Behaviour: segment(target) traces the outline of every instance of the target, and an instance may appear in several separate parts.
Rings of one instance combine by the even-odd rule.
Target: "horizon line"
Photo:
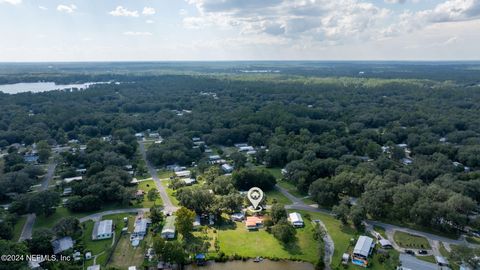
[[[322,60],[318,59],[308,60],[297,59],[287,60],[270,59],[268,60],[84,60],[71,60],[31,61],[1,61],[0,59],[0,64],[29,64],[52,63],[193,63],[197,62],[198,63],[207,62],[211,63],[220,62],[255,62],[480,62],[480,59],[473,59],[469,60],[465,59],[408,59],[404,60],[400,59],[391,59],[387,60],[373,59],[353,60],[355,59]]]

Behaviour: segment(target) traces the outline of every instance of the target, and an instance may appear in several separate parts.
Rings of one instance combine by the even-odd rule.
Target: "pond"
[[[312,264],[304,262],[286,261],[274,261],[266,260],[257,263],[252,260],[246,261],[229,261],[224,263],[220,263],[212,261],[210,261],[204,266],[189,265],[184,268],[187,270],[199,269],[208,270],[271,270],[312,270],[315,268]]]
[[[98,84],[108,84],[112,82],[90,82],[78,84],[67,84],[63,85],[61,84],[57,84],[53,82],[36,82],[34,83],[24,83],[8,84],[0,85],[0,92],[8,94],[13,94],[25,92],[31,92],[33,93],[51,91],[55,90],[78,89],[82,90],[88,88],[93,85]]]

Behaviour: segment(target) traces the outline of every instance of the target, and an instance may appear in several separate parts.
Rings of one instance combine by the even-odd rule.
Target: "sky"
[[[480,60],[480,0],[249,0],[0,0],[0,62],[45,61],[104,61],[245,60]]]

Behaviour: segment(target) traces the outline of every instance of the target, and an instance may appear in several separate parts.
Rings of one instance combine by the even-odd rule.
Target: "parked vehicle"
[[[410,255],[415,256],[415,252],[411,250],[406,249],[405,252],[405,253]]]

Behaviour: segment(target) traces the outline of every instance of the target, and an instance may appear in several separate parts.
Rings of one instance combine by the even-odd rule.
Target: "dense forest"
[[[154,64],[132,64],[132,74],[127,74],[128,64],[121,64],[111,73],[102,72],[103,68],[91,64],[91,69],[68,65],[52,71],[42,67],[38,73],[28,72],[33,66],[15,66],[14,70],[27,70],[26,74],[14,72],[0,76],[0,83],[43,80],[59,82],[114,81],[119,83],[95,85],[86,90],[58,91],[39,93],[0,94],[0,148],[10,153],[4,159],[0,176],[0,199],[8,201],[8,193],[26,193],[38,174],[11,146],[17,144],[30,145],[35,144],[62,145],[74,140],[87,146],[85,153],[74,156],[64,152],[63,160],[74,167],[81,165],[88,168],[85,181],[73,185],[74,198],[67,206],[71,210],[94,210],[99,203],[125,200],[129,178],[123,168],[134,160],[137,145],[134,134],[148,130],[158,133],[164,140],[162,144],[152,146],[148,152],[148,159],[157,166],[199,164],[207,164],[208,160],[202,156],[203,148],[195,148],[191,138],[198,137],[209,146],[231,146],[237,143],[247,143],[259,149],[254,157],[257,164],[284,169],[284,178],[295,186],[300,193],[307,194],[322,207],[331,208],[338,214],[360,221],[365,217],[414,223],[450,232],[463,229],[466,225],[480,230],[480,221],[476,217],[480,193],[480,101],[479,70],[474,64],[397,64],[353,63],[347,68],[347,63],[328,64],[294,63],[275,66],[271,63],[216,65],[201,70],[199,65],[178,67],[165,64],[157,70]],[[28,206],[40,200],[58,203],[58,198],[51,194],[44,194],[44,198],[19,197],[11,206],[11,215],[29,212]],[[271,68],[276,72],[261,74],[239,72],[246,69]],[[113,143],[106,143],[99,138],[111,136]],[[233,174],[240,180],[239,174],[249,175],[245,170]],[[189,190],[185,188],[183,199],[187,202]],[[244,181],[236,180],[238,188],[246,185]],[[162,74],[176,68],[176,74]],[[272,182],[264,182],[266,188],[271,188]]]

